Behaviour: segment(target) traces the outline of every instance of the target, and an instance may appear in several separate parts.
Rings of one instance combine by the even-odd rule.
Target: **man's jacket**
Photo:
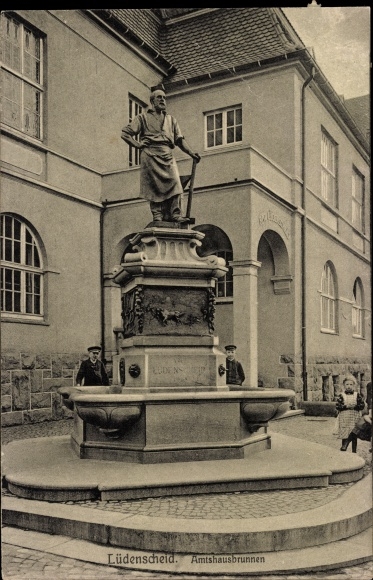
[[[102,385],[109,386],[109,380],[103,363],[98,359],[95,364],[89,359],[86,360],[82,361],[81,365],[76,377],[76,383],[82,385],[84,379],[84,386],[95,386]]]
[[[245,379],[245,375],[241,363],[235,360],[230,360],[226,359],[226,372],[227,370],[226,378],[226,384],[233,384],[242,385]]]

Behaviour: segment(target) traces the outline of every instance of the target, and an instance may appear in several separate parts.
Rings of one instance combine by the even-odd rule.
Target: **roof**
[[[199,14],[196,12],[194,18],[175,22],[166,27],[163,31],[163,55],[174,64],[177,70],[165,80],[168,82],[175,82],[223,70],[273,57],[280,56],[304,46],[296,36],[285,29],[276,11],[270,8],[223,8],[212,12]]]
[[[169,73],[164,80],[166,84],[175,83],[191,78],[216,72],[285,54],[305,46],[278,8],[236,8],[202,9],[190,8],[185,9],[105,9],[89,11],[103,17],[117,28],[122,26],[123,34],[138,42],[143,48],[159,54],[168,65],[166,69]]]
[[[147,43],[150,47],[160,53],[162,49],[161,45],[160,30],[161,23],[159,19],[155,17],[154,11],[150,9],[111,9],[106,12],[108,12],[123,25],[128,28],[140,38]]]
[[[370,133],[370,95],[363,95],[365,96],[354,97],[356,98],[346,99],[344,102],[345,106],[351,115],[354,119],[357,125],[365,136],[369,139]]]

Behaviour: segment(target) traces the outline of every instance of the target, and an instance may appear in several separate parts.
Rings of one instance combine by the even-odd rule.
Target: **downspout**
[[[311,74],[302,87],[301,105],[302,109],[302,197],[301,203],[303,211],[302,213],[301,230],[301,267],[302,271],[301,278],[302,291],[301,302],[301,320],[302,330],[301,334],[302,346],[302,371],[303,393],[303,400],[308,401],[307,368],[307,328],[306,305],[306,232],[306,225],[307,220],[306,215],[306,157],[305,153],[306,141],[305,135],[306,131],[306,126],[305,119],[306,115],[305,106],[305,91],[307,87],[314,78],[315,74],[315,67],[312,65]]]
[[[104,220],[104,214],[107,208],[106,202],[102,202],[103,207],[101,208],[100,215],[100,276],[100,298],[101,320],[101,337],[102,359],[104,363],[106,362],[105,341],[105,311],[104,288],[104,230],[103,226]]]

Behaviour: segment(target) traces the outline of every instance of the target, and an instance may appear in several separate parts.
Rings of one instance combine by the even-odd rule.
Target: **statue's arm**
[[[138,149],[143,149],[145,145],[142,141],[139,141],[133,138],[141,133],[141,123],[139,117],[136,117],[133,121],[123,128],[121,133],[121,137],[127,144],[132,146]]]
[[[179,125],[177,121],[174,117],[171,117],[172,121],[172,126],[175,144],[184,152],[197,161],[197,163],[201,160],[200,155],[192,150],[186,141],[180,129]]]
[[[134,139],[132,136],[124,134],[122,130],[122,134],[121,137],[127,144],[132,146],[135,148],[140,150],[144,148],[144,144]]]
[[[193,152],[186,141],[183,137],[179,137],[177,141],[177,144],[180,149],[198,162],[199,162],[201,158],[199,154],[197,152]]]

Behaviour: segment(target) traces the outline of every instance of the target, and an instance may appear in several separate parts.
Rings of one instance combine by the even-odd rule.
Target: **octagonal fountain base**
[[[262,451],[271,447],[271,440],[266,428],[270,420],[281,416],[288,411],[290,398],[295,394],[289,390],[252,389],[237,391],[199,392],[145,393],[127,394],[124,387],[120,393],[112,393],[113,388],[85,388],[62,391],[67,406],[74,409],[74,430],[71,437],[74,450],[81,459],[95,459],[148,464],[233,459],[241,459],[255,451]]]

